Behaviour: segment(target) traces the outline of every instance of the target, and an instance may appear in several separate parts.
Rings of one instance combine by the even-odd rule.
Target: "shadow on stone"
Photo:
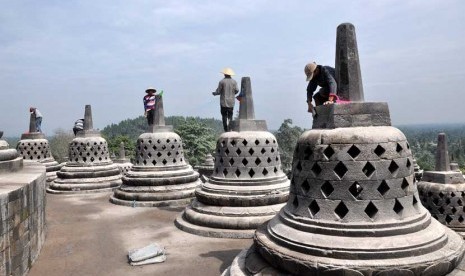
[[[227,268],[231,263],[236,255],[237,255],[243,250],[239,249],[230,249],[232,250],[227,250],[211,251],[207,253],[201,254],[198,255],[205,258],[211,258],[211,257],[219,259],[222,263],[219,269],[220,273],[227,269]]]

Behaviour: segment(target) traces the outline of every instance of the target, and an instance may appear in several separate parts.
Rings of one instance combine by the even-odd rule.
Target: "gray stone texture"
[[[354,25],[347,23],[343,23],[337,27],[336,50],[336,59],[335,63],[336,79],[338,86],[338,94],[341,98],[355,102],[360,101],[364,101],[364,96],[358,51],[355,29]]]
[[[212,174],[214,170],[214,165],[215,161],[212,155],[211,154],[207,154],[205,157],[205,158],[201,164],[195,167],[195,168],[199,173],[200,177],[206,179],[204,178],[209,178]]]
[[[322,128],[327,129],[342,127],[357,127],[382,126],[391,125],[390,115],[387,103],[383,103],[367,102],[368,103],[355,102],[355,103],[340,104],[324,105],[315,107],[316,114],[313,120],[312,129]]]
[[[253,107],[248,106],[253,104],[249,78],[244,78],[242,82],[246,95],[241,104],[242,118],[249,118],[236,120],[236,126],[246,125],[245,131],[240,131],[240,127],[232,127],[234,131],[223,133],[218,139],[216,148],[214,169],[212,175],[195,192],[196,197],[193,201],[177,219],[175,223],[182,230],[199,235],[226,238],[250,238],[257,227],[271,218],[282,208],[289,196],[289,180],[282,170],[278,144],[274,135],[261,129],[251,130],[252,123],[259,121],[253,118]],[[243,114],[248,110],[249,114]]]
[[[462,259],[465,249],[465,243],[461,237],[431,217],[430,213],[422,206],[414,178],[413,158],[408,141],[400,130],[390,126],[388,104],[356,102],[349,104],[335,104],[316,108],[318,116],[314,121],[313,129],[303,133],[296,144],[294,155],[289,200],[279,213],[268,222],[260,226],[255,233],[253,246],[239,254],[223,275],[308,275],[312,276],[337,275],[379,276],[383,275],[442,276],[454,270]],[[352,65],[348,64],[348,82],[361,83],[361,77],[350,72],[360,73],[356,51],[350,54],[350,50],[356,50],[355,33],[351,24],[342,24],[338,29],[338,42],[336,53],[349,52],[347,58]],[[347,98],[353,101],[363,101],[363,94],[359,88]],[[339,34],[345,27],[346,40],[354,39],[345,46]]]
[[[32,162],[22,165],[22,158],[17,154],[12,154],[13,149],[8,149],[8,145],[4,140],[0,140],[0,167],[4,168],[0,172],[0,275],[26,275],[32,265],[38,256],[45,239],[46,224],[45,215],[45,185],[46,181],[45,168],[43,165],[36,162]],[[16,164],[8,167],[7,163]]]
[[[465,179],[463,175],[460,171],[452,171],[450,167],[447,146],[447,139],[444,133],[438,134],[438,141],[436,155],[436,171],[425,171],[422,178],[418,185],[419,194],[422,203],[430,212],[432,216],[442,223],[465,237]]]
[[[47,183],[49,183],[56,179],[57,177],[56,173],[61,169],[61,165],[54,159],[50,150],[49,143],[44,134],[36,131],[35,126],[35,113],[32,113],[30,117],[29,132],[22,134],[21,139],[16,145],[17,150],[24,160],[37,162],[41,163],[46,166]]]
[[[77,133],[76,137],[69,143],[68,160],[64,166],[57,173],[57,179],[50,183],[47,192],[57,194],[85,193],[102,192],[113,190],[121,185],[121,175],[119,167],[110,160],[107,142],[104,138],[102,138],[99,131],[91,128],[93,125],[92,114],[90,105],[86,105],[84,120],[84,130]]]
[[[133,165],[128,157],[127,159],[126,157],[124,145],[124,142],[121,142],[120,145],[118,158],[113,160],[113,161],[119,168],[122,175],[124,175],[130,170]]]
[[[148,207],[167,206],[184,206],[188,204],[194,196],[194,190],[200,184],[199,175],[185,160],[181,137],[177,134],[171,131],[172,126],[165,126],[163,106],[163,97],[158,97],[156,102],[155,111],[154,125],[148,127],[152,132],[141,134],[137,141],[135,162],[131,169],[123,177],[123,183],[121,187],[116,190],[110,200],[111,203],[128,206]]]

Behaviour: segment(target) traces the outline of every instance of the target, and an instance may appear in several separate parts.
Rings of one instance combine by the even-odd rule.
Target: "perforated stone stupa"
[[[206,180],[208,178],[213,174],[214,168],[214,159],[212,155],[211,154],[207,154],[205,157],[205,158],[201,164],[195,167],[195,168],[199,173],[201,177],[201,178]]]
[[[154,116],[154,124],[149,126],[148,132],[140,135],[137,141],[135,161],[134,166],[126,174],[123,178],[123,184],[120,188],[116,190],[110,201],[116,204],[130,206],[148,207],[163,206],[184,206],[188,204],[194,196],[194,190],[200,184],[199,175],[187,162],[184,156],[181,137],[172,130],[172,126],[165,125],[164,111],[163,106],[163,97],[157,95]]]
[[[464,243],[461,237],[435,220],[421,204],[413,177],[412,154],[404,134],[396,128],[390,126],[390,117],[387,103],[367,103],[360,101],[347,104],[337,104],[316,107],[317,114],[322,115],[314,119],[313,128],[301,135],[295,149],[289,201],[274,218],[256,230],[253,247],[241,252],[224,275],[352,275],[356,276],[395,275],[444,275],[454,269],[463,256]],[[338,40],[343,35],[355,35],[354,31],[344,33],[338,32]],[[352,30],[353,26],[349,24],[345,29]],[[359,94],[355,99],[362,99]]]
[[[46,170],[47,182],[51,182],[57,178],[56,173],[62,166],[53,158],[48,141],[43,133],[37,131],[36,126],[36,120],[35,113],[31,113],[30,117],[29,132],[21,135],[21,140],[18,142],[16,147],[20,155],[27,161],[35,161],[41,163],[46,166]]]
[[[424,172],[423,178],[418,184],[418,188],[422,204],[429,210],[433,217],[445,225],[454,230],[464,237],[465,235],[465,180],[461,172],[453,171],[450,167],[446,136],[443,132],[438,135],[438,141],[436,153],[436,163],[434,171],[428,171]]]
[[[128,157],[127,159],[126,156],[126,155],[124,142],[121,142],[120,145],[118,158],[114,159],[113,162],[120,168],[121,174],[125,174],[130,170],[133,165]]]
[[[46,192],[59,194],[76,193],[84,193],[109,191],[121,185],[121,178],[120,169],[110,159],[107,142],[100,134],[98,130],[93,129],[93,123],[91,105],[85,105],[84,129],[76,134],[76,137],[69,143],[68,158],[69,159],[57,174],[58,178],[53,181]]]
[[[273,217],[283,206],[288,199],[289,191],[289,181],[282,170],[278,144],[274,135],[267,131],[266,121],[255,119],[250,78],[242,78],[241,88],[244,95],[240,105],[239,119],[232,122],[230,128],[234,131],[222,133],[217,142],[214,171],[210,178],[196,190],[196,198],[175,221],[179,229],[192,233],[205,236],[235,238],[248,238],[253,236],[253,232],[259,225]]]

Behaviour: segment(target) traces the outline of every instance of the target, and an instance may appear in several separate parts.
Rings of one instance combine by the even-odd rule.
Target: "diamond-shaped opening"
[[[235,146],[237,144],[236,140],[232,140],[231,143],[232,146]]]
[[[269,144],[270,142],[267,138],[265,142],[267,144]]]
[[[321,187],[321,191],[322,193],[326,198],[329,197],[334,190],[334,188],[329,181],[326,181]]]
[[[173,159],[173,163],[176,163],[177,161],[174,157]]]
[[[244,139],[242,143],[243,143],[244,147],[245,146],[249,143]]]
[[[432,202],[433,200],[433,203],[437,206],[439,206],[439,198],[433,198]]]
[[[453,208],[452,206],[451,211],[454,215],[457,211],[458,210],[454,207]]]
[[[457,195],[453,192],[451,192],[450,196],[453,197],[455,197]]]
[[[446,198],[445,203],[448,205],[451,203],[450,198]]]
[[[360,149],[354,145],[352,145],[347,152],[354,160],[361,152]]]
[[[239,148],[236,150],[236,152],[239,156],[242,152]]]
[[[146,165],[147,163],[146,159],[145,161],[144,159],[143,164]]]
[[[157,143],[161,143],[161,140],[159,139],[158,138]]]
[[[152,156],[152,154],[150,152],[147,154],[150,159]]]
[[[333,171],[342,179],[345,174],[346,174],[348,170],[346,166],[341,162],[339,162],[335,167]]]
[[[344,204],[342,200],[338,205],[335,210],[335,214],[341,219],[342,219],[346,216],[349,211],[349,210],[345,204]]]
[[[370,201],[368,205],[367,206],[364,211],[365,211],[365,212],[369,217],[373,219],[378,212],[378,208]]]
[[[95,158],[94,160],[94,157],[91,157],[91,162],[94,162]]]
[[[256,144],[254,145],[259,145],[259,143],[260,143],[258,139],[256,139],[254,143]]]
[[[407,192],[408,186],[409,188],[409,183],[405,177],[402,182],[401,187],[403,190]]]
[[[375,167],[369,162],[368,161],[362,169],[362,171],[369,179],[372,176],[375,171]]]
[[[318,176],[321,172],[322,170],[321,167],[317,164],[319,163],[314,163],[314,164],[311,169],[311,171],[316,175],[314,176]],[[300,162],[299,163],[300,165]]]
[[[228,170],[225,168],[224,167],[223,174],[226,176],[228,174]]]
[[[406,166],[406,167],[410,169],[411,165],[410,159],[407,159]]]
[[[235,173],[238,178],[241,174],[240,170],[238,169],[236,169]]]
[[[392,174],[396,173],[398,171],[399,167],[395,161],[391,161],[391,162],[388,168],[391,173]]]
[[[442,199],[444,197],[444,193],[443,192],[439,192],[439,195]]]
[[[275,151],[274,147],[273,149],[272,147],[270,151],[272,152],[270,153],[272,153],[276,152]]]
[[[166,142],[169,143],[170,143],[170,139],[167,139]]]
[[[255,171],[252,169],[250,169],[248,173],[251,178],[253,178],[254,174],[255,176]]]
[[[312,216],[315,216],[320,210],[320,208],[317,202],[315,201],[317,200],[313,200],[310,204],[308,208]]]
[[[233,165],[235,161],[234,160],[233,158],[230,158],[229,162],[231,166]]]
[[[165,159],[163,159],[162,163],[165,165],[169,162]]]
[[[301,172],[302,170],[302,166],[300,161],[298,161],[296,167],[297,172]]]
[[[224,141],[220,141],[222,142],[220,143],[222,147],[224,147],[226,142],[223,140]]]
[[[265,167],[262,172],[262,173],[265,177],[268,173],[268,171]]]
[[[153,150],[157,150],[157,147],[155,145],[151,148],[153,148]],[[140,148],[139,147],[139,149],[140,149]]]
[[[359,183],[358,182],[354,182],[349,188],[349,191],[355,199],[359,199],[359,196],[363,190],[363,187],[359,185]]]
[[[217,173],[218,175],[219,170],[217,167],[215,170],[216,175]]]
[[[450,215],[446,215],[445,220],[447,223],[447,224],[451,224],[450,223],[453,219]]]
[[[249,153],[251,155],[253,155],[254,151],[252,148],[250,148]]]
[[[158,163],[154,160],[153,159],[152,163],[154,166]]]
[[[465,220],[463,216],[461,216],[463,215],[459,216],[458,221],[461,223],[463,223],[464,219]]]
[[[380,145],[379,145],[375,148],[374,152],[377,156],[381,157],[385,152],[386,151],[385,148]]]
[[[267,159],[267,163],[271,163],[272,161],[272,160],[269,156]]]
[[[390,188],[386,181],[384,180],[383,180],[380,185],[379,185],[377,189],[380,194],[384,196],[390,189]]]
[[[302,159],[306,160],[309,160],[311,156],[313,153],[312,148],[309,146],[305,148],[304,153],[304,158]]]
[[[87,159],[88,158],[84,157],[82,158],[85,163],[87,160]]]
[[[157,157],[161,157],[162,155],[159,151],[157,154]]]
[[[302,190],[304,194],[307,194],[308,193],[310,189],[310,185],[307,180],[306,178],[301,185]]]
[[[335,152],[333,148],[329,145],[330,146],[327,146],[325,150],[323,152],[325,156],[329,159],[331,158],[331,157]]]
[[[220,158],[219,161],[222,165],[224,162],[223,158]]]
[[[173,154],[169,151],[167,154],[167,156],[171,156]]]
[[[462,206],[463,203],[461,199],[458,199],[457,202],[458,205],[461,206]]]
[[[243,158],[242,163],[244,166],[247,166],[248,162],[246,158]]]
[[[273,169],[274,173],[275,173],[279,172],[278,171],[277,167],[274,167],[274,171]]]
[[[396,149],[396,150],[398,153],[402,151],[403,150],[402,146],[398,143],[397,142]]]
[[[412,203],[415,208],[418,202],[418,199],[417,201],[416,196],[413,196],[413,198]]]
[[[225,151],[226,155],[229,155],[230,152],[228,148],[227,147]]]
[[[295,196],[293,201],[292,204],[295,209],[298,208],[299,204],[297,196]]]
[[[257,157],[255,161],[255,164],[258,166],[262,161],[261,162],[260,158]]]
[[[264,148],[263,149],[262,147],[261,152],[263,155],[266,151],[266,149]]]
[[[395,199],[395,203],[393,209],[397,214],[399,214],[403,211],[404,207],[402,205],[398,200],[399,199]]]

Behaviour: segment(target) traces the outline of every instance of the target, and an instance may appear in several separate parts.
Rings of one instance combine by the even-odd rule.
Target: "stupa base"
[[[193,197],[190,197],[173,200],[153,201],[141,201],[131,200],[133,201],[116,198],[113,194],[110,198],[110,202],[114,204],[119,205],[131,207],[183,207],[187,205],[191,202]]]
[[[191,205],[186,208],[181,215],[177,217],[175,223],[178,228],[184,231],[194,234],[202,236],[221,238],[252,238],[257,227],[273,218],[286,203],[282,203],[273,205],[259,206],[216,206],[206,205],[194,199]]]

